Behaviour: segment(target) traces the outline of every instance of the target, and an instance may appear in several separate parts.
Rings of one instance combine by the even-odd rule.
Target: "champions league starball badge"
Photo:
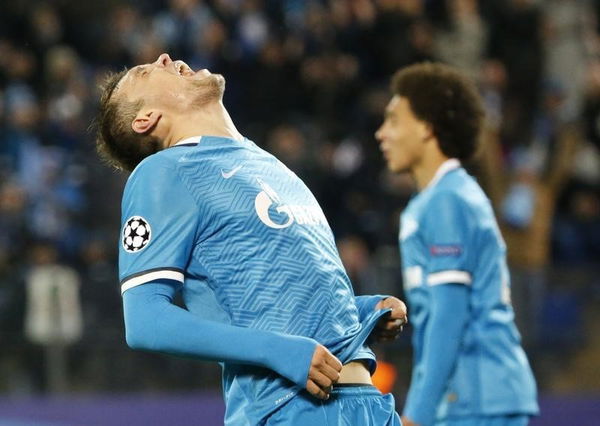
[[[126,252],[135,253],[144,249],[150,241],[151,237],[151,228],[148,222],[142,216],[133,216],[125,222],[125,226],[123,230],[122,241],[122,245]]]

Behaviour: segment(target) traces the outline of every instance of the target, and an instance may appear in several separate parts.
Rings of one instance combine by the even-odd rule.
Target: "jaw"
[[[408,168],[398,164],[391,161],[389,161],[387,165],[389,171],[393,173],[400,173],[408,171]]]
[[[192,85],[192,90],[193,94],[191,102],[191,106],[204,106],[213,102],[221,101],[225,90],[225,79],[219,74],[211,74],[211,75],[201,80],[194,81]]]
[[[404,151],[394,152],[389,152],[386,158],[388,168],[391,172],[396,173],[411,172],[415,167],[417,162],[415,157],[408,152]]]

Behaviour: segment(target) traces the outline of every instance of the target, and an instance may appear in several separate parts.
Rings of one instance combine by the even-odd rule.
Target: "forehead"
[[[129,69],[126,73],[121,79],[117,85],[114,92],[116,94],[126,94],[134,88],[136,84],[140,79],[140,77],[143,72],[150,64],[142,64]]]
[[[406,98],[398,95],[394,95],[388,103],[385,110],[385,116],[394,115],[401,115],[412,112],[410,106],[409,100]]]

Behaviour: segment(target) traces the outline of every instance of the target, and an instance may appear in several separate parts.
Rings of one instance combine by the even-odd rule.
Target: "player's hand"
[[[406,305],[402,301],[395,297],[390,297],[380,300],[375,307],[375,309],[383,309],[392,308],[391,312],[380,319],[372,333],[372,337],[379,341],[391,341],[395,339],[403,329],[403,327],[408,321]]]
[[[414,422],[406,417],[407,416],[402,416],[401,419],[402,425],[405,426],[419,426],[419,424]]]
[[[316,348],[310,366],[306,388],[310,394],[320,399],[328,399],[333,385],[339,380],[342,363],[325,347],[319,344]]]

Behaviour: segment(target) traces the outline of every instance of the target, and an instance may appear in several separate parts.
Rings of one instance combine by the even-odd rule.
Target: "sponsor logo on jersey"
[[[283,396],[276,400],[275,401],[275,405],[278,405],[292,397],[297,393],[295,392],[289,392],[289,393]]]
[[[271,228],[278,229],[286,228],[295,223],[302,225],[327,225],[326,219],[319,206],[309,206],[288,204],[284,204],[274,189],[261,179],[257,178],[261,190],[255,198],[255,209],[258,216],[262,223]]]
[[[221,174],[224,179],[228,179],[234,176],[243,166],[244,165],[240,165],[227,172],[222,169],[221,170]]]
[[[125,251],[129,253],[135,253],[144,249],[149,243],[151,239],[151,228],[147,220],[140,216],[133,216],[126,220],[122,235],[122,245]]]

